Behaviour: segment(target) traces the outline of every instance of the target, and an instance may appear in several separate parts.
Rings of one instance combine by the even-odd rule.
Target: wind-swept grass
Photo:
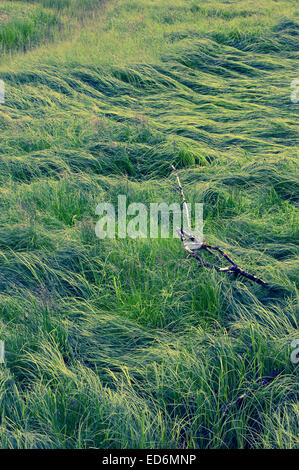
[[[41,34],[30,51],[17,53],[20,38],[5,47],[15,54],[3,54],[0,77],[5,82],[6,100],[0,108],[1,145],[0,150],[0,339],[5,341],[6,361],[0,370],[0,448],[298,448],[298,368],[290,359],[292,340],[298,338],[297,322],[298,236],[298,106],[290,101],[290,83],[296,76],[296,42],[299,30],[296,1],[223,3],[174,0],[129,2],[122,0],[101,3],[91,2],[45,0],[38,2],[9,2],[13,11],[39,12],[62,23],[53,36]],[[95,234],[95,208],[99,202],[116,202],[119,194],[126,195],[128,202],[180,202],[170,165],[177,165],[188,202],[204,202],[205,238],[227,250],[239,264],[269,282],[268,288],[204,268],[198,270],[195,261],[186,257],[178,239],[98,240]],[[66,39],[68,28],[74,33]]]

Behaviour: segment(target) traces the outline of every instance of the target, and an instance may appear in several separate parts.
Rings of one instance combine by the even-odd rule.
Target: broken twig
[[[248,390],[243,393],[243,394],[239,396],[235,399],[223,405],[222,410],[223,408],[222,418],[224,418],[227,413],[227,412],[233,405],[242,403],[244,399],[248,397],[252,390]],[[260,379],[257,383],[257,385],[258,389],[264,387],[270,383],[274,381],[274,379],[278,376],[278,372],[274,372],[274,373],[267,377],[264,377]]]
[[[219,247],[205,242],[201,242],[194,237],[191,233],[187,233],[181,226],[177,231],[184,246],[185,251],[199,262],[199,267],[208,267],[219,272],[231,273],[237,276],[242,276],[262,286],[267,286],[268,283],[254,275],[249,273],[232,260],[232,258],[223,250]],[[174,170],[178,184],[178,186],[182,199],[182,205],[185,209],[188,228],[191,232],[191,218],[189,210],[189,206],[185,197],[182,185],[176,168],[172,164],[172,169]],[[229,266],[220,266],[203,260],[198,254],[200,250],[204,250],[215,257],[220,263],[223,257],[229,264]]]

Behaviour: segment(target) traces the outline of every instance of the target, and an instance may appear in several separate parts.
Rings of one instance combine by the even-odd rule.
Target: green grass
[[[1,54],[9,55],[12,51],[21,50],[24,52],[29,48],[42,42],[51,40],[54,36],[54,31],[61,29],[61,21],[55,12],[43,9],[39,6],[33,6],[29,4],[13,2],[1,2],[0,7],[0,46]]]
[[[290,82],[298,76],[299,9],[296,1],[191,2],[184,0],[86,2],[45,0],[38,2],[0,2],[5,24],[0,23],[1,53],[0,77],[6,84],[6,102],[0,106],[1,145],[0,150],[0,339],[5,341],[6,363],[0,366],[0,448],[298,448],[298,367],[290,361],[291,341],[298,338],[297,322],[298,238],[298,106],[290,101]],[[179,240],[98,240],[95,235],[95,208],[99,202],[116,202],[118,194],[125,194],[130,202],[180,202],[170,170],[171,164],[176,164],[189,202],[204,202],[205,239],[226,249],[245,268],[266,280],[270,287],[264,288],[242,279],[196,267],[196,262],[186,257]],[[246,392],[246,398],[230,406],[224,416],[225,405]],[[274,375],[274,380],[261,387],[261,378]]]

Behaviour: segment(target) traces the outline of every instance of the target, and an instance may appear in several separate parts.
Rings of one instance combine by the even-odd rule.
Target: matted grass
[[[290,82],[297,77],[298,7],[296,1],[266,2],[190,2],[186,0],[129,2],[124,0],[105,2],[96,10],[78,9],[79,2],[50,1],[13,3],[13,8],[37,8],[59,19],[64,25],[47,44],[42,44],[25,53],[4,54],[0,75],[6,86],[6,103],[0,107],[1,146],[0,151],[1,184],[0,197],[0,339],[5,341],[6,363],[0,369],[1,448],[298,448],[298,367],[290,361],[291,341],[297,338],[298,220],[298,106],[290,101]],[[185,256],[179,240],[98,240],[95,235],[95,207],[100,202],[116,202],[118,194],[125,194],[130,202],[180,202],[169,167],[176,164],[189,202],[204,202],[205,238],[229,251],[241,266],[269,281],[268,289],[206,269],[196,270],[196,264]],[[245,393],[247,398],[232,405],[224,415],[225,405]],[[274,380],[261,387],[261,378],[275,376]],[[70,39],[65,37],[67,31],[74,31]]]

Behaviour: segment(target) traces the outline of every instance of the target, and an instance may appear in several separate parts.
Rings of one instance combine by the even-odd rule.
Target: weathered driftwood
[[[198,261],[200,267],[207,267],[215,270],[219,272],[231,273],[237,276],[242,276],[263,286],[267,286],[268,283],[254,275],[249,273],[232,260],[232,258],[223,250],[219,247],[205,242],[201,242],[198,240],[191,234],[187,232],[182,227],[177,230],[186,252]],[[191,231],[191,219],[188,204],[184,194],[183,188],[176,167],[171,166],[175,173],[178,184],[178,188],[182,198],[182,206],[184,207],[188,226]],[[229,264],[229,266],[221,266],[206,261],[201,258],[198,253],[204,250],[215,257],[220,263],[223,257]],[[193,243],[191,245],[188,241]]]

